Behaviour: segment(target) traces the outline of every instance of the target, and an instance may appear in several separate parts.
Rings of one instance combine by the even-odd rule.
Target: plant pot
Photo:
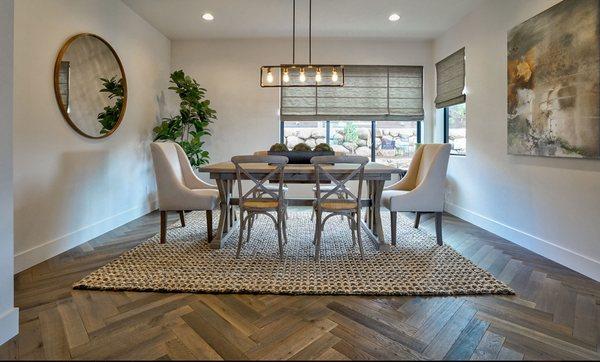
[[[284,156],[289,158],[289,164],[310,164],[311,157],[320,156],[333,156],[335,153],[332,151],[317,151],[319,152],[311,151],[291,151],[277,152],[269,151],[267,155],[271,155]]]

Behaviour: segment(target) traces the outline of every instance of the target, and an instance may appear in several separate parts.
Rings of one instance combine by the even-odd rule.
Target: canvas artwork
[[[556,157],[600,158],[600,0],[565,0],[515,27],[508,34],[508,154]]]

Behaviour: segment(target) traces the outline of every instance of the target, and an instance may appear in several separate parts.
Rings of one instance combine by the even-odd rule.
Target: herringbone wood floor
[[[452,297],[429,297],[284,296],[272,295],[206,295],[87,291],[71,290],[71,284],[154,234],[158,231],[158,215],[153,213],[18,274],[15,279],[16,304],[20,309],[20,335],[0,347],[0,358],[11,359],[443,359],[600,359],[600,284],[452,216],[444,215],[445,241],[476,263],[507,283],[518,292],[516,296]],[[422,221],[422,228],[433,231],[432,219]]]

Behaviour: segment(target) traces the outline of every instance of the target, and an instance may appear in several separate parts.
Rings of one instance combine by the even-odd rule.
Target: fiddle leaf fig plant
[[[208,127],[216,118],[216,111],[211,108],[209,99],[205,99],[206,89],[201,87],[196,80],[185,74],[183,70],[177,70],[171,74],[170,79],[171,86],[167,89],[173,90],[180,97],[180,107],[179,114],[174,116],[165,118],[154,130],[155,135],[154,140],[170,140],[179,144],[183,149],[187,155],[192,166],[195,167],[208,163],[209,159],[209,152],[204,149],[203,137],[212,135]]]
[[[99,92],[104,93],[108,93],[108,98],[112,99],[116,98],[115,105],[103,107],[103,112],[98,114],[97,118],[102,127],[99,134],[105,134],[112,131],[119,119],[123,107],[124,93],[123,81],[122,78],[117,79],[114,75],[112,78],[99,78],[102,83],[103,88],[101,88]]]

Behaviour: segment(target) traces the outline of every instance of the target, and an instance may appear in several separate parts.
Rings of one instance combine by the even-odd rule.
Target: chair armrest
[[[199,178],[192,172],[186,177],[186,182],[187,186],[191,189],[217,189],[217,186],[206,182]]]
[[[403,178],[396,182],[384,188],[384,190],[393,190],[406,191],[410,191],[412,190],[406,177],[403,177]]]

